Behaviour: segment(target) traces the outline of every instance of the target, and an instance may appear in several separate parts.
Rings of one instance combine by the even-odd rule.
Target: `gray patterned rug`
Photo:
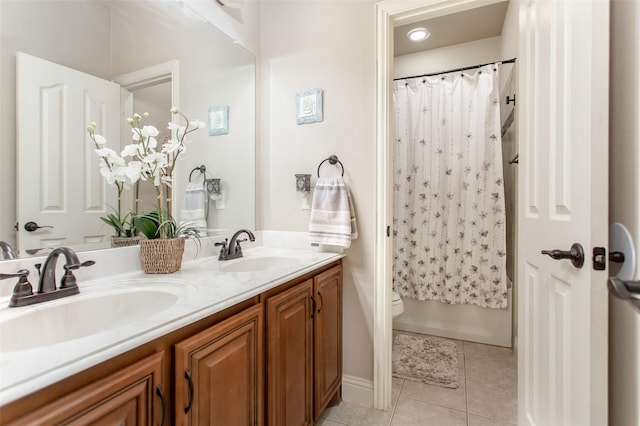
[[[393,377],[449,388],[458,388],[458,360],[456,343],[447,339],[430,336],[399,334],[394,339],[393,348],[392,367]]]

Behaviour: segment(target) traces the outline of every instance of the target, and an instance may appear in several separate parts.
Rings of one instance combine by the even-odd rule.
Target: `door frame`
[[[121,98],[121,105],[123,140],[127,140],[126,136],[130,134],[126,118],[132,116],[134,112],[132,107],[133,103],[133,91],[169,81],[171,85],[171,106],[180,106],[179,87],[179,60],[171,60],[159,64],[128,73],[119,75],[111,80],[118,84],[122,87],[121,88],[129,92],[127,96]],[[184,190],[182,183],[177,180],[172,183],[172,192],[179,193]],[[171,213],[173,217],[178,217],[177,205],[174,201],[171,205],[172,209]],[[180,172],[181,165],[178,161],[175,166],[176,174]],[[128,208],[133,209],[133,196],[126,201],[132,204]],[[178,123],[177,117],[172,114],[172,122]]]
[[[393,205],[393,152],[391,143],[393,135],[391,107],[392,97],[393,63],[393,27],[500,2],[500,0],[425,0],[409,2],[399,2],[392,0],[385,0],[376,4],[376,161],[375,168],[376,184],[375,281],[374,287],[373,338],[373,407],[385,410],[391,406],[392,372],[392,326],[391,303],[392,253],[393,249],[389,231],[392,225]]]

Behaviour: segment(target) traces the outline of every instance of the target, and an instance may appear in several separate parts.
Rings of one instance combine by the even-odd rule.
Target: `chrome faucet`
[[[240,245],[241,242],[247,241],[247,239],[239,240],[238,238],[242,233],[246,233],[250,242],[255,242],[255,236],[250,230],[242,229],[234,233],[227,245],[227,238],[224,242],[215,243],[216,246],[222,246],[220,252],[218,260],[228,260],[238,258],[243,256],[242,249]]]
[[[25,269],[20,270],[14,274],[0,274],[0,279],[15,277],[19,277],[19,280],[14,289],[9,305],[11,307],[25,306],[73,295],[79,293],[79,289],[76,278],[73,274],[74,270],[95,264],[95,262],[90,260],[81,263],[76,254],[71,248],[60,247],[55,249],[48,255],[40,272],[40,264],[35,265],[40,274],[37,292],[34,294],[31,285],[28,280],[29,271]],[[60,282],[59,287],[56,287],[56,279],[55,275],[57,260],[60,254],[64,255],[67,263],[63,266],[65,273]]]
[[[0,259],[4,260],[8,260],[15,259],[15,254],[10,244],[4,241],[0,241]]]

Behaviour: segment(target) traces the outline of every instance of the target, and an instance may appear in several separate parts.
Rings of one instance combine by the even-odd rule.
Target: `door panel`
[[[107,185],[99,172],[99,160],[85,130],[91,122],[96,122],[98,133],[106,137],[108,146],[118,152],[120,90],[117,84],[50,62],[22,53],[17,53],[18,112],[17,117],[18,184],[16,189],[20,194],[17,206],[18,230],[18,246],[22,255],[27,249],[50,248],[65,245],[80,246],[85,245],[89,248],[108,247],[107,240],[112,231],[99,219],[117,205],[116,189]],[[28,232],[24,228],[24,224],[30,221],[51,227]]]
[[[592,271],[590,257],[592,246],[607,246],[608,122],[608,2],[542,1],[528,0],[520,3],[519,101],[520,145],[519,181],[521,197],[519,227],[519,337],[519,424],[536,425],[599,425],[607,422],[607,306],[606,271]],[[541,254],[542,250],[556,249],[567,250],[576,242],[584,247],[586,259],[583,268],[575,268],[569,260],[555,260]]]
[[[317,308],[314,319],[314,421],[318,419],[340,386],[342,378],[342,308],[341,271],[340,266],[329,270],[314,278],[314,296],[317,301]]]
[[[263,425],[263,349],[262,326],[263,322],[262,305],[256,305],[217,324],[175,345],[176,360],[175,379],[176,388],[175,401],[176,425]],[[190,384],[184,376],[189,371]]]
[[[311,298],[313,291],[313,280],[308,280],[266,300],[268,338],[267,373],[268,425],[312,425],[312,387],[313,343],[312,339]]]

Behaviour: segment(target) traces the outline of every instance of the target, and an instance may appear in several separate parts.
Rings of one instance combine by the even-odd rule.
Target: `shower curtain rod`
[[[490,63],[481,64],[443,71],[414,76],[395,78],[393,81],[408,79],[414,78],[434,76],[438,75],[462,71],[479,68],[487,65],[498,64],[515,63],[517,58],[508,59],[508,60],[489,62]]]

